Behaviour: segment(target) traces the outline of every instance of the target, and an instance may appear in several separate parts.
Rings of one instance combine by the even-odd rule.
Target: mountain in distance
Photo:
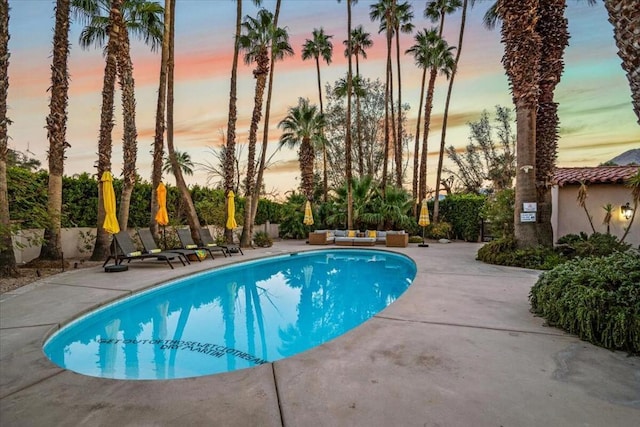
[[[640,149],[633,149],[626,151],[605,163],[605,164],[610,165],[616,165],[620,166],[631,165],[640,165]]]

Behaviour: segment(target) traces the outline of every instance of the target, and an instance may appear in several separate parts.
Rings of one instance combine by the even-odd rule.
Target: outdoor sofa
[[[373,246],[377,244],[382,244],[393,247],[406,247],[408,244],[408,234],[403,231],[389,231],[371,230],[364,232],[359,232],[355,230],[317,230],[308,234],[308,241],[310,245],[320,245],[335,244],[339,246]]]

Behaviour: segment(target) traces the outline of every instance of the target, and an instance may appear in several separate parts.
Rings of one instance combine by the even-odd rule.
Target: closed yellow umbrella
[[[303,222],[304,224],[309,226],[314,224],[313,215],[310,201],[307,201],[305,207],[305,212]]]
[[[425,227],[429,225],[430,224],[428,208],[426,199],[424,199],[421,206],[420,214],[418,224],[423,227]]]
[[[167,208],[166,209],[167,191],[165,185],[161,182],[156,189],[156,193],[158,205],[158,209],[157,213],[155,217],[156,222],[160,225],[165,226],[169,223]]]
[[[232,230],[237,227],[237,223],[235,219],[235,204],[234,197],[235,199],[234,191],[230,190],[227,197],[228,199],[228,218],[226,224],[226,228]]]
[[[423,247],[429,247],[427,246],[429,245],[424,243],[424,239],[425,227],[429,225],[430,224],[428,208],[426,199],[424,199],[421,206],[418,224],[419,225],[424,228],[423,229],[423,243],[418,246]]]
[[[111,234],[119,233],[120,229],[116,215],[116,200],[113,185],[113,179],[112,175],[109,171],[105,171],[102,176],[101,180],[102,184],[103,199],[105,212],[105,218],[103,226],[104,230]]]

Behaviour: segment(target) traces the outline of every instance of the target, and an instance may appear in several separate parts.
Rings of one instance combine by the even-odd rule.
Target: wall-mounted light
[[[629,202],[627,202],[626,205],[621,206],[621,214],[624,218],[628,220],[632,217],[633,213],[633,208],[630,207]]]

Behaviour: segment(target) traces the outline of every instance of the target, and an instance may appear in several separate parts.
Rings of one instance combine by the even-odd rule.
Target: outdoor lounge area
[[[389,247],[407,247],[409,235],[404,230],[396,231],[391,231],[369,230],[364,232],[353,230],[322,230],[311,231],[308,236],[308,243],[311,245],[325,245],[334,244],[338,246],[374,246],[377,244]]]

